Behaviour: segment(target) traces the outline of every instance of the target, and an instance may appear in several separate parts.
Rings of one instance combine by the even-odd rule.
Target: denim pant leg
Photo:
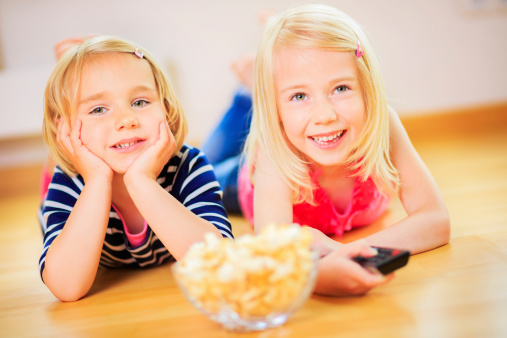
[[[217,164],[213,165],[216,176],[219,183],[223,190],[223,197],[222,201],[225,208],[229,213],[241,213],[241,210],[238,199],[238,175],[240,167],[240,163],[242,155],[241,154],[234,157],[228,159]]]
[[[238,90],[235,95],[231,105],[224,115],[222,119],[203,144],[200,149],[205,153],[207,158],[212,165],[220,163],[241,153],[243,149],[245,139],[249,131],[252,112],[252,101],[250,95],[243,90]]]
[[[241,90],[237,92],[231,105],[218,125],[204,143],[201,149],[213,166],[218,181],[223,191],[223,204],[227,211],[233,213],[240,213],[241,211],[239,206],[237,188],[237,181],[241,157],[244,143],[249,131],[252,111],[252,103],[250,95]]]

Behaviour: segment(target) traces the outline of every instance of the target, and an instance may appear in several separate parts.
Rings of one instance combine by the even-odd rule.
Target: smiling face
[[[77,119],[82,120],[81,139],[84,145],[93,153],[102,159],[117,173],[123,174],[139,155],[151,145],[157,141],[159,134],[159,126],[166,118],[166,110],[160,99],[152,71],[148,62],[128,53],[108,53],[87,59],[83,65],[77,100],[76,114],[71,121],[73,125]]]
[[[364,92],[360,82],[357,67],[352,53],[326,51],[312,48],[282,47],[275,53],[274,62],[274,76],[279,116],[288,139],[293,146],[313,161],[312,165],[322,169],[343,164],[359,137],[363,128],[365,113]]]

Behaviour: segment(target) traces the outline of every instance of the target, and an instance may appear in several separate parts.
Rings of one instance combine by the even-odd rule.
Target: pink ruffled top
[[[312,227],[317,229],[328,235],[335,235],[340,236],[346,231],[373,223],[377,219],[385,212],[389,203],[389,197],[379,191],[374,182],[370,179],[364,182],[356,179],[354,185],[351,199],[343,212],[338,211],[332,202],[326,190],[319,185],[318,180],[320,173],[313,173],[311,176],[312,180],[316,187],[314,192],[315,206],[305,202],[293,205],[293,222]],[[238,199],[244,215],[252,225],[254,220],[253,209],[253,197],[254,189],[250,181],[246,165],[241,168],[238,179]]]

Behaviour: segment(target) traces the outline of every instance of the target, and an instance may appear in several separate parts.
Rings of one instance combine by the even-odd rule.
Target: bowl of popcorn
[[[317,255],[309,249],[313,239],[310,230],[296,224],[286,225],[269,224],[257,235],[244,235],[234,240],[220,238],[210,233],[206,235],[204,242],[193,244],[184,257],[171,267],[176,281],[186,297],[195,307],[214,321],[219,323],[226,329],[237,331],[259,331],[284,324],[290,316],[303,305],[314,289],[317,272]]]

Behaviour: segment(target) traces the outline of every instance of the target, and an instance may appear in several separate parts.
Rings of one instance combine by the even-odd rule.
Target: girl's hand
[[[318,252],[319,256],[321,258],[342,247],[345,244],[343,244],[332,239],[323,233],[321,231],[311,227],[307,227],[312,233],[313,237],[313,241],[311,247],[314,251]]]
[[[85,182],[92,180],[96,177],[105,178],[112,180],[113,172],[109,165],[100,158],[91,152],[83,143],[81,139],[81,135],[82,121],[78,120],[77,119],[71,131],[63,119],[59,119],[57,141],[60,150],[72,163],[76,169],[83,178]]]
[[[353,257],[360,255],[366,257],[374,256],[376,251],[369,246],[364,242],[360,241],[341,246],[341,247],[324,257],[319,262],[319,275],[316,288],[315,293],[328,295],[341,296],[350,296],[363,295],[373,288],[377,286],[385,284],[394,278],[394,274],[383,276],[369,271],[352,260]]]
[[[125,174],[124,179],[125,181],[134,180],[141,177],[146,177],[153,180],[156,180],[162,169],[173,155],[176,150],[176,142],[174,136],[170,130],[167,122],[161,122],[159,126],[159,137],[157,141],[146,149],[130,166]]]

